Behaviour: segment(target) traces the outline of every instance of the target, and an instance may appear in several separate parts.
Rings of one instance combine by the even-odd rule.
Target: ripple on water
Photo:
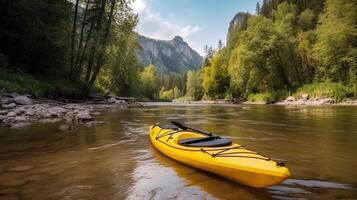
[[[287,180],[283,182],[283,184],[288,185],[296,186],[312,187],[317,188],[336,189],[354,189],[352,185],[341,183],[332,182],[317,180],[312,180],[294,179],[287,179]]]
[[[305,199],[301,197],[312,193],[312,192],[308,190],[319,189],[337,189],[352,190],[354,189],[352,185],[341,183],[332,182],[319,180],[313,180],[293,179],[286,179],[281,185],[273,186],[269,187],[267,191],[272,194],[273,194],[272,197],[276,199]]]

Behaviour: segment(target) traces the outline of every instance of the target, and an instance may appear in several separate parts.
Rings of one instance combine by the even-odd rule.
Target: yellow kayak
[[[267,157],[248,149],[241,145],[231,142],[230,139],[218,137],[203,131],[189,128],[177,122],[172,122],[176,125],[161,125],[157,124],[150,127],[149,137],[151,142],[155,148],[167,156],[173,159],[190,166],[219,175],[248,186],[260,188],[269,186],[280,183],[290,176],[289,171],[282,162],[276,162]]]

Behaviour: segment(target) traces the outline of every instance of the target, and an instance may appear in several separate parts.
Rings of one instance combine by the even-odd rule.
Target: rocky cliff
[[[171,40],[168,41],[152,39],[144,36],[138,35],[138,41],[141,47],[137,54],[139,60],[141,64],[145,66],[151,64],[155,65],[161,71],[165,73],[172,73],[170,72],[179,73],[184,73],[190,70],[196,70],[201,66],[202,62],[202,57],[194,50],[180,37],[176,36]]]
[[[229,25],[227,36],[227,44],[233,39],[234,39],[236,33],[240,30],[245,30],[247,27],[247,22],[250,15],[249,13],[239,12],[238,12],[231,21]]]

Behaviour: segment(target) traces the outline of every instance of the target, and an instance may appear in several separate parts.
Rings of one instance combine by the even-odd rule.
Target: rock
[[[291,96],[290,96],[286,98],[286,101],[290,102],[295,101],[295,97]]]
[[[15,103],[12,103],[8,104],[2,104],[2,107],[8,109],[10,109],[16,107],[16,104]]]
[[[6,117],[2,115],[0,115],[0,122],[2,122]]]
[[[94,126],[106,124],[108,123],[101,121],[91,121],[84,124],[84,125],[89,128],[93,127]]]
[[[110,103],[116,103],[116,99],[112,97],[113,98],[108,99],[107,102]]]
[[[20,165],[22,166],[17,166],[7,169],[7,171],[14,172],[22,172],[27,171],[32,169],[34,167],[31,165]]]
[[[10,127],[13,128],[21,128],[26,127],[31,125],[31,123],[23,122],[18,123],[10,124]]]
[[[17,115],[15,112],[11,111],[12,112],[7,113],[8,118],[9,117],[13,117]]]
[[[14,98],[14,100],[17,104],[24,105],[29,105],[33,104],[33,101],[29,98],[26,96],[18,96]]]
[[[0,110],[0,115],[5,115],[9,112],[7,110]]]
[[[309,94],[306,93],[301,95],[302,99],[307,100],[309,99]]]
[[[76,126],[73,126],[68,124],[64,124],[60,126],[59,129],[60,131],[67,132],[71,132],[75,130],[76,128]]]
[[[89,121],[93,120],[93,118],[90,114],[89,111],[80,111],[76,116],[77,119],[83,121]]]
[[[5,94],[4,96],[11,98],[14,98],[18,96],[18,94],[16,93],[13,93],[9,94]]]
[[[4,97],[0,99],[0,104],[7,104],[15,102],[14,101],[12,98]]]
[[[25,115],[32,116],[34,115],[34,111],[31,109],[29,109],[25,111]]]
[[[321,102],[320,101],[321,105],[327,105],[335,103],[333,102],[335,101],[331,98],[325,98],[320,100]]]
[[[69,131],[70,127],[68,124],[64,124],[60,126],[59,129],[59,130],[64,131]]]
[[[18,114],[17,115],[25,113],[26,109],[22,107],[20,107],[16,109],[13,111]]]
[[[95,115],[100,115],[102,113],[98,112],[93,112],[90,114]]]
[[[29,120],[27,117],[23,116],[16,116],[14,119],[15,122],[25,122]]]

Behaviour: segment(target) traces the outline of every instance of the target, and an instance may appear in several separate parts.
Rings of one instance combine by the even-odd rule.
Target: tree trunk
[[[116,0],[111,0],[112,4],[111,5],[109,17],[106,28],[105,32],[102,39],[103,43],[102,44],[102,49],[99,53],[96,65],[95,66],[93,74],[90,81],[90,84],[93,85],[99,73],[101,66],[103,63],[103,56],[106,45],[108,41],[110,29],[112,22],[114,14],[114,9],[116,5]]]
[[[77,75],[80,70],[78,70],[79,66],[78,64],[79,64],[81,54],[83,43],[84,33],[87,17],[88,8],[90,3],[90,0],[87,0],[86,6],[84,12],[84,14],[82,22],[80,36],[78,48],[77,53],[75,57],[75,63],[73,67],[73,72],[76,77]]]
[[[70,64],[70,72],[72,76],[73,70],[74,59],[75,51],[74,53],[75,49],[76,33],[77,16],[78,12],[79,0],[76,0],[75,6],[74,17],[72,31],[71,47]]]
[[[85,80],[88,82],[89,82],[92,69],[96,52],[97,46],[99,46],[99,40],[101,29],[103,16],[104,14],[106,2],[106,0],[101,0],[101,4],[99,12],[99,15],[97,16],[96,33],[95,40],[90,52],[86,76]]]

